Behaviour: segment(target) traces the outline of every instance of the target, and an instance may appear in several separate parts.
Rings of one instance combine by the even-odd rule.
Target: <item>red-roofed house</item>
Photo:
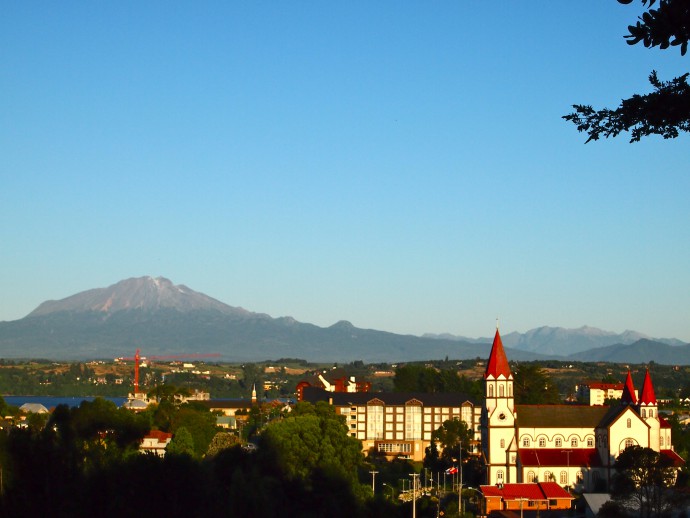
[[[369,392],[371,389],[371,382],[366,381],[356,380],[354,376],[348,376],[343,369],[338,368],[334,368],[329,371],[318,372],[309,377],[302,380],[297,384],[296,389],[298,397],[298,401],[302,401],[304,396],[303,393],[305,387],[318,387],[328,392],[347,393],[354,393]]]
[[[173,435],[172,433],[168,433],[157,430],[151,430],[142,440],[139,449],[142,452],[151,452],[161,457],[165,456],[165,449],[172,439]]]
[[[579,384],[576,388],[578,401],[591,405],[604,405],[606,400],[621,399],[623,394],[624,387],[624,383],[607,383],[595,381],[588,381]]]
[[[479,487],[483,497],[483,513],[487,515],[494,511],[516,510],[514,511],[552,510],[556,509],[563,510],[570,509],[574,498],[560,486],[553,482],[543,482],[539,483],[512,483],[497,485],[484,485]]]

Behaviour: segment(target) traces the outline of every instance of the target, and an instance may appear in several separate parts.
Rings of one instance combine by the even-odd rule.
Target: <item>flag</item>
[[[454,474],[458,473],[458,468],[454,466],[449,468],[444,472],[448,475]]]

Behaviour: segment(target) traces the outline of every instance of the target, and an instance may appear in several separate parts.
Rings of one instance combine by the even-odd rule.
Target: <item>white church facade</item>
[[[513,376],[497,328],[484,376],[485,402],[481,419],[481,436],[487,483],[493,485],[512,483],[551,482],[585,491],[604,491],[608,486],[616,458],[626,447],[634,445],[655,449],[679,467],[684,461],[673,450],[671,440],[671,427],[658,413],[658,407],[650,375],[647,370],[638,400],[629,371],[620,402],[610,406],[568,405],[515,405],[513,390]]]

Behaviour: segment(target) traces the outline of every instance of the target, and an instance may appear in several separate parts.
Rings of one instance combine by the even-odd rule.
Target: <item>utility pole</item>
[[[375,495],[375,475],[379,472],[377,471],[371,471],[369,472],[372,476],[372,494]]]

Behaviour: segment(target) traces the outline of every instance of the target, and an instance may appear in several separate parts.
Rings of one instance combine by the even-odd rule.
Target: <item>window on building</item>
[[[504,386],[502,383],[499,387],[499,397],[504,397]]]
[[[594,447],[594,441],[592,437],[588,437],[587,440],[587,447],[591,448]]]
[[[504,479],[504,472],[503,470],[499,470],[498,472],[497,470],[497,482],[502,483]]]
[[[627,418],[627,428],[631,428],[631,418]]]
[[[527,482],[529,483],[533,483],[535,480],[535,474],[533,471],[529,471],[527,475]]]
[[[545,438],[541,437],[543,438],[539,438],[539,447],[544,447],[546,446],[546,442]]]
[[[493,397],[494,393],[494,389],[493,384],[490,384],[488,387],[488,397]]]
[[[470,405],[463,405],[461,409],[461,420],[467,424],[470,429],[472,428],[472,406]]]
[[[641,416],[642,418],[646,418],[646,409],[642,408],[644,409],[641,409]]]
[[[576,481],[578,484],[582,484],[584,480],[584,476],[582,471],[578,471],[576,475]]]
[[[628,448],[634,445],[634,440],[630,438],[629,438],[625,440],[624,444],[624,448]]]
[[[509,382],[508,385],[508,397],[513,397],[513,390],[512,383]]]
[[[653,409],[649,409],[649,417],[654,417],[654,411]]]
[[[422,436],[422,407],[417,405],[406,405],[405,422],[405,436],[406,440],[421,440]]]
[[[568,482],[568,476],[567,471],[561,471],[560,476],[560,484],[562,485],[566,485]]]
[[[578,442],[577,438],[572,438],[571,441],[571,447],[576,447],[578,446]]]
[[[663,447],[664,445],[664,437],[662,434],[660,437],[660,447]]]
[[[500,439],[500,448],[505,448],[505,441],[504,439]]]
[[[371,440],[382,439],[384,438],[384,407],[381,405],[371,405],[367,407],[367,439]]]
[[[562,447],[562,439],[560,438],[556,438],[555,443],[555,447]]]
[[[544,474],[544,480],[545,482],[549,482],[552,481],[552,475],[550,471],[545,471]]]
[[[529,438],[525,437],[524,437],[522,441],[523,448],[524,447],[528,447],[530,446],[530,442]]]

